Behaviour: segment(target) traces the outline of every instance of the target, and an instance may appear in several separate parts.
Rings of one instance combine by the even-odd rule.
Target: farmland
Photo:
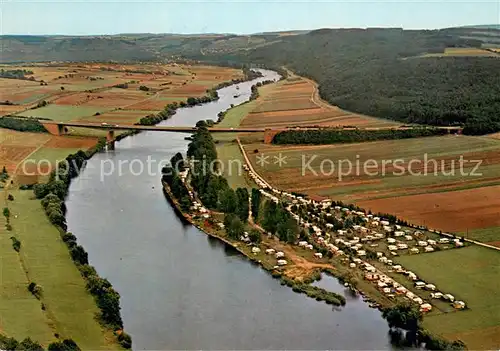
[[[280,188],[321,197],[328,197],[350,203],[355,203],[365,208],[386,213],[393,213],[415,222],[444,230],[461,232],[470,229],[484,228],[498,225],[498,213],[500,204],[493,194],[498,191],[500,168],[500,160],[498,156],[500,145],[496,140],[480,137],[444,136],[435,137],[341,145],[315,146],[278,146],[259,143],[246,144],[245,149],[256,169],[271,183]],[[285,158],[286,164],[278,165],[271,162],[263,167],[256,162],[259,155],[267,155],[271,161],[281,156]],[[476,162],[464,163],[463,173],[458,169],[461,155],[466,160],[482,160],[479,171],[471,174]],[[399,165],[405,170],[399,173],[394,160],[401,160]],[[257,149],[259,153],[253,153]]]
[[[444,52],[445,53],[437,54],[428,54],[422,55],[425,57],[430,57],[453,56],[496,56],[496,54],[486,50],[479,48],[446,48]]]
[[[29,335],[45,345],[54,340],[54,333],[58,333],[62,336],[73,338],[83,349],[116,349],[111,340],[112,336],[105,332],[94,318],[98,310],[92,297],[86,292],[84,283],[79,272],[72,262],[66,247],[60,238],[58,230],[47,219],[38,200],[34,200],[31,191],[12,191],[14,198],[9,207],[13,215],[11,222],[13,228],[9,235],[14,235],[23,244],[19,255],[14,251],[10,240],[7,235],[2,235],[2,266],[9,268],[3,272],[2,291],[0,302],[2,317],[1,329],[16,338],[23,338]],[[43,287],[42,301],[45,307],[45,312],[40,307],[40,302],[27,291],[26,287],[31,280]],[[7,252],[5,258],[3,252]]]
[[[320,99],[317,92],[317,87],[315,83],[304,78],[298,77],[292,74],[290,78],[268,86],[264,86],[259,89],[260,97],[240,110],[247,114],[244,118],[239,118],[241,127],[267,127],[274,128],[305,125],[338,126],[356,125],[366,127],[396,126],[398,123],[350,113],[333,106],[327,104]]]
[[[0,101],[4,103],[0,107],[1,115],[12,114],[24,117],[31,117],[65,121],[91,121],[135,123],[144,116],[161,111],[168,103],[185,101],[189,97],[199,97],[205,95],[207,90],[222,82],[243,77],[241,71],[224,68],[204,66],[163,65],[157,64],[143,65],[81,64],[54,66],[35,65],[27,67],[8,66],[8,69],[28,69],[34,72],[30,80],[0,79]]]
[[[0,243],[1,284],[0,289],[0,332],[21,340],[28,336],[46,346],[58,337],[74,339],[82,349],[118,349],[115,337],[111,331],[103,329],[96,317],[100,312],[93,297],[86,291],[85,282],[70,256],[67,246],[61,239],[59,230],[50,223],[39,200],[34,199],[33,191],[17,189],[19,185],[45,182],[57,162],[80,150],[87,150],[97,144],[97,136],[104,136],[105,132],[86,129],[70,128],[69,135],[56,136],[45,133],[31,133],[0,129],[0,167],[5,167],[9,177],[2,185],[4,202],[11,212],[10,228],[2,215]],[[146,115],[156,113],[173,101],[185,101],[188,96],[204,95],[206,90],[224,81],[243,77],[238,70],[202,66],[152,65],[132,66],[110,65],[75,65],[61,66],[37,66],[29,67],[34,73],[34,80],[0,79],[0,100],[10,104],[0,105],[2,114],[15,114],[21,117],[35,117],[63,121],[83,121],[133,124]],[[42,287],[42,297],[38,299],[28,291],[27,286],[31,281]],[[21,242],[20,252],[14,251],[11,235]],[[116,84],[127,84],[117,89]],[[7,200],[8,194],[12,195],[12,200]]]
[[[493,250],[474,245],[458,250],[449,250],[428,254],[397,257],[397,262],[414,272],[423,279],[433,281],[439,289],[447,291],[454,291],[458,299],[462,299],[468,303],[468,310],[459,312],[428,315],[424,320],[424,326],[434,332],[453,339],[462,339],[470,349],[491,349],[500,343],[500,304],[497,293],[500,288],[498,277],[500,276],[500,254]]]

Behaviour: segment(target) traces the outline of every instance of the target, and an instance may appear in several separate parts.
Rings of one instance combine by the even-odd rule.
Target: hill
[[[336,29],[320,29],[307,32],[297,31],[266,33],[250,35],[216,34],[192,35],[170,34],[124,34],[109,36],[81,37],[61,36],[1,36],[0,40],[3,50],[0,56],[0,62],[70,61],[139,61],[188,59],[226,65],[257,64],[273,68],[285,66],[318,82],[321,96],[330,103],[354,112],[392,119],[406,123],[421,123],[437,125],[465,125],[465,132],[471,134],[484,134],[500,131],[500,116],[495,112],[500,110],[500,30],[485,25],[437,30],[404,30],[400,28]]]
[[[500,54],[484,50],[482,40],[464,35],[471,30],[459,29],[424,31],[373,28],[369,29],[321,29],[302,35],[281,38],[280,42],[231,55],[205,56],[206,60],[237,61],[262,64],[275,67],[284,65],[301,75],[311,78],[319,83],[321,97],[331,103],[349,111],[397,120],[406,123],[420,123],[438,125],[465,125],[465,132],[469,134],[485,134],[500,130],[500,117],[497,112],[500,108]],[[443,55],[448,48],[475,48],[478,54],[460,55]],[[478,56],[484,53],[489,55]]]

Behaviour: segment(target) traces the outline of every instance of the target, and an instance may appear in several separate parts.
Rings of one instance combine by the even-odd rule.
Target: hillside
[[[276,67],[284,65],[301,75],[312,78],[319,83],[321,96],[330,103],[350,111],[396,120],[406,123],[421,123],[439,125],[465,125],[467,134],[485,134],[500,130],[500,117],[497,112],[500,108],[500,53],[483,49],[481,40],[462,37],[465,29],[454,29],[438,31],[406,31],[399,29],[320,29],[304,35],[283,38],[279,43],[231,55],[205,57],[210,60],[233,61],[238,60],[251,63],[259,63]],[[465,48],[462,50],[455,50],[450,54],[447,48]]]
[[[258,64],[273,68],[285,66],[318,82],[321,96],[330,103],[350,111],[404,122],[440,125],[464,125],[467,134],[484,134],[500,131],[500,117],[497,113],[500,109],[500,30],[490,27],[475,26],[434,30],[404,30],[399,28],[337,29],[321,29],[308,32],[280,32],[249,35],[216,34],[198,35],[158,34],[126,34],[92,37],[40,36],[2,36],[0,40],[3,49],[0,56],[0,62],[39,61],[136,61],[189,59],[225,65]]]

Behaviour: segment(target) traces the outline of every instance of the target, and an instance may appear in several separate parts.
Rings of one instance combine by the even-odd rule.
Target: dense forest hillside
[[[453,56],[444,55],[446,48],[477,48],[477,52],[483,53],[482,40],[464,37],[465,28],[442,31],[404,31],[400,29],[349,29],[341,30],[321,29],[308,34],[286,38],[277,43],[235,55],[227,55],[218,57],[223,61],[237,60],[274,66],[284,65],[298,73],[316,80],[319,84],[321,96],[329,102],[347,110],[380,117],[393,119],[407,123],[421,123],[437,125],[465,125],[467,134],[484,134],[500,130],[500,55],[487,51],[483,51],[490,56],[469,55]],[[216,57],[206,58],[215,61]]]
[[[255,64],[275,68],[285,66],[302,75],[312,78],[319,83],[321,96],[331,103],[351,111],[405,122],[439,125],[464,125],[467,134],[483,134],[500,131],[500,30],[490,26],[484,27],[477,26],[434,30],[403,30],[399,28],[339,29],[323,29],[306,32],[279,32],[240,36],[224,34],[188,35],[164,34],[127,34],[93,37],[37,36],[0,36],[1,51],[0,62],[67,61],[138,61],[187,59],[227,65]]]

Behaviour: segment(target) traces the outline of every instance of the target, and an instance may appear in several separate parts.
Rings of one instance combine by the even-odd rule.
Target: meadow
[[[238,117],[229,116],[225,119],[232,121],[223,123],[236,125],[237,123],[243,127],[261,127],[276,128],[307,125],[332,126],[350,126],[354,125],[366,127],[372,127],[395,126],[400,124],[390,121],[354,114],[323,102],[318,95],[316,83],[301,77],[297,76],[290,72],[290,77],[275,84],[267,85],[259,88],[259,98],[249,104],[243,109],[238,110]]]
[[[15,199],[9,202],[12,231],[6,232],[2,224],[3,235],[0,235],[0,246],[2,250],[2,279],[0,299],[1,323],[2,332],[20,339],[29,336],[45,345],[55,340],[55,332],[64,338],[73,338],[82,349],[116,349],[111,333],[103,330],[96,317],[99,311],[91,295],[86,292],[84,281],[69,255],[68,249],[60,237],[59,231],[49,222],[38,200],[34,199],[32,191],[8,191]],[[39,302],[27,289],[28,282],[34,282],[42,287],[42,296]],[[20,253],[15,252],[9,236],[15,236],[21,243]]]
[[[463,231],[500,225],[498,215],[500,203],[495,195],[500,184],[500,143],[496,140],[483,137],[450,136],[446,136],[337,145],[307,146],[272,145],[260,143],[247,143],[244,147],[255,169],[272,184],[280,188],[323,198],[330,198],[356,204],[376,212],[393,213],[412,222],[447,231]],[[458,168],[461,154],[467,160],[481,160],[482,163],[477,173],[481,176],[464,176]],[[268,156],[270,161],[281,155],[285,161],[281,166],[272,162],[263,166],[256,163],[260,155]],[[384,164],[385,160],[401,160],[400,164],[405,170],[403,174],[390,163]],[[476,163],[464,163],[463,174],[470,174]],[[433,164],[432,159],[436,160],[437,168]],[[419,162],[410,164],[413,159]],[[365,169],[365,164],[370,166]]]
[[[479,48],[458,48],[453,47],[449,48],[446,48],[444,52],[445,53],[437,54],[426,54],[422,56],[426,57],[431,57],[454,56],[496,56],[495,53]]]
[[[97,137],[104,136],[106,132],[79,128],[69,128],[69,135],[55,136],[45,133],[29,133],[0,129],[0,167],[5,166],[9,177],[6,182],[2,183],[4,204],[10,211],[10,229],[6,225],[6,218],[2,216],[0,243],[0,333],[20,339],[30,337],[45,346],[56,340],[56,333],[62,338],[71,338],[83,349],[118,349],[116,338],[111,331],[103,329],[97,318],[99,310],[93,298],[86,290],[85,282],[70,256],[68,249],[61,239],[59,231],[49,221],[39,201],[33,198],[33,191],[17,189],[21,185],[47,181],[47,177],[40,173],[48,173],[58,160],[63,160],[70,154],[93,147],[97,142]],[[222,82],[242,77],[242,71],[218,67],[170,65],[155,65],[72,64],[60,66],[35,66],[27,68],[34,71],[34,81],[0,79],[0,93],[16,105],[0,105],[1,114],[17,113],[21,116],[31,116],[61,121],[85,121],[133,124],[146,115],[158,112],[173,101],[184,101],[190,93],[205,95],[205,90]],[[33,281],[43,289],[39,301],[26,287]],[[22,243],[19,253],[14,250],[10,236],[14,236]],[[40,169],[34,164],[41,160],[47,160]],[[114,85],[126,84],[126,89],[118,88]],[[9,193],[14,197],[12,201],[7,199]],[[229,147],[228,152],[233,153],[235,148]],[[37,107],[40,102],[46,106]],[[195,83],[199,79],[202,83]]]
[[[500,344],[500,301],[497,296],[500,288],[500,255],[497,251],[474,245],[462,249],[441,251],[430,254],[404,256],[398,257],[396,261],[415,273],[424,280],[432,281],[436,285],[438,290],[451,291],[457,299],[466,301],[468,308],[464,311],[459,311],[448,313],[440,313],[429,315],[424,318],[424,326],[434,333],[442,335],[451,339],[461,339],[466,343],[469,349],[494,349]]]
[[[0,105],[0,114],[14,114],[25,117],[46,118],[59,121],[98,121],[114,123],[122,121],[133,124],[146,115],[161,111],[168,103],[185,101],[189,97],[199,97],[205,95],[207,90],[224,81],[242,78],[242,71],[227,68],[203,66],[204,65],[189,66],[172,64],[168,65],[153,64],[149,65],[87,64],[70,64],[59,66],[41,66],[19,67],[9,66],[9,69],[28,69],[34,72],[32,80],[0,79],[0,93],[3,101],[8,101],[14,105]],[[38,106],[39,103],[49,103],[45,106]]]

